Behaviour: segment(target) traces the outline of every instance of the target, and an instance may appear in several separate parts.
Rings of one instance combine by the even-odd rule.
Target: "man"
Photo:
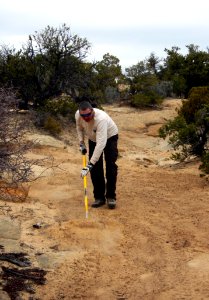
[[[115,123],[107,113],[97,108],[93,108],[91,104],[87,101],[83,101],[79,104],[79,108],[75,115],[77,132],[80,144],[80,151],[84,154],[87,152],[85,142],[85,134],[88,138],[89,154],[89,162],[86,167],[82,169],[81,174],[82,178],[90,172],[93,186],[93,190],[95,201],[91,206],[95,208],[102,206],[107,202],[108,208],[114,209],[116,205],[116,194],[117,168],[116,162],[118,155],[118,150],[117,146],[118,140],[118,129]],[[105,180],[103,162],[103,152],[106,164],[106,183]]]

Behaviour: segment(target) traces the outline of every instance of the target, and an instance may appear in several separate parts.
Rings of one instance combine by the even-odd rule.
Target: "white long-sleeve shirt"
[[[115,123],[109,115],[105,112],[99,109],[95,108],[94,109],[94,116],[92,120],[88,122],[85,121],[80,115],[78,109],[75,115],[77,133],[78,135],[79,141],[85,141],[85,135],[87,136],[90,141],[96,142],[96,145],[92,156],[90,160],[91,163],[94,164],[98,161],[106,145],[108,139],[113,136],[117,134],[118,134],[118,129]]]

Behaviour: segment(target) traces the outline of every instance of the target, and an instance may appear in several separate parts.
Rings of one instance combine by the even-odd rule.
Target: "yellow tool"
[[[85,206],[86,218],[88,218],[88,204],[87,189],[87,179],[85,175],[83,179],[84,185],[84,200]],[[86,166],[86,155],[84,155],[86,154],[82,155],[83,159],[83,168],[87,167]]]

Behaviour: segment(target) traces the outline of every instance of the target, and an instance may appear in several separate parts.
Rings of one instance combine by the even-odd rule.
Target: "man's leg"
[[[116,162],[118,155],[118,150],[117,146],[118,140],[118,135],[115,135],[107,140],[107,142],[106,146],[104,150],[106,165],[106,181],[107,179],[106,186],[106,198],[116,200],[116,189],[117,175],[118,167],[116,163]]]
[[[93,186],[93,192],[95,200],[101,200],[101,202],[105,203],[105,182],[103,164],[103,155],[101,155],[99,160],[98,161],[94,166],[91,171],[91,178]],[[89,140],[89,159],[90,159],[94,151],[94,149],[96,145],[97,144]],[[101,206],[102,205],[98,205],[93,203],[92,206],[95,207]]]

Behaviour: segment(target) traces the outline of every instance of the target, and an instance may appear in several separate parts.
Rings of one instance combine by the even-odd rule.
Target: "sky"
[[[184,56],[187,52],[186,45],[193,44],[199,46],[199,49],[205,51],[209,45],[209,0],[177,0],[173,1],[163,0],[104,0],[38,0],[34,1],[22,0],[0,0],[0,45],[6,45],[20,49],[27,41],[29,35],[43,30],[48,26],[58,28],[64,23],[69,26],[73,35],[77,35],[82,38],[86,38],[91,45],[87,61],[91,62],[102,60],[104,54],[108,53],[115,56],[120,60],[120,64],[124,70],[147,58],[153,53],[159,58],[163,58],[167,56],[165,48],[170,49],[174,46],[180,47],[180,51]]]

